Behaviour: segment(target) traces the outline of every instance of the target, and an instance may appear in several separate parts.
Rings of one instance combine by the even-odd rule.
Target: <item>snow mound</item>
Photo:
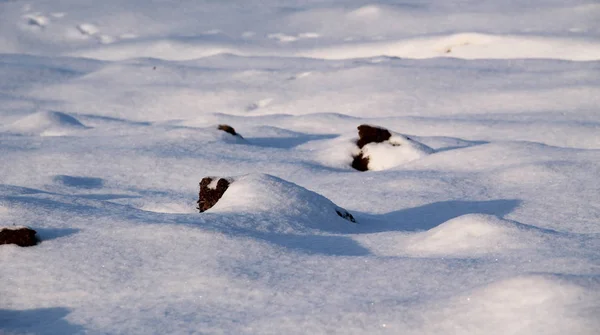
[[[417,254],[434,255],[474,255],[497,252],[508,249],[518,249],[524,247],[536,238],[536,232],[518,227],[517,223],[510,222],[491,215],[483,214],[467,214],[449,220],[434,228],[424,232],[418,233],[408,239],[406,247],[409,252]]]
[[[454,34],[407,38],[394,40],[374,41],[359,43],[348,43],[298,52],[299,56],[324,59],[335,60],[383,56],[418,59],[441,57],[449,57],[467,59],[514,59],[537,58],[559,59],[575,61],[588,61],[600,59],[600,44],[592,38],[575,38],[547,37],[536,35],[503,35],[462,32]],[[370,14],[376,15],[374,11]]]
[[[456,299],[443,312],[444,316],[440,325],[443,329],[465,334],[594,334],[600,322],[592,317],[594,312],[590,307],[599,296],[595,289],[580,285],[577,280],[571,280],[567,277],[548,275],[524,275],[499,281],[477,289]]]
[[[227,190],[216,204],[205,213],[231,213],[260,214],[263,219],[265,214],[270,216],[272,220],[261,220],[258,225],[271,221],[271,227],[251,227],[254,229],[281,232],[301,231],[308,229],[344,231],[357,225],[349,218],[341,218],[349,213],[323,196],[298,185],[271,175],[263,174],[251,174],[233,178]]]
[[[376,171],[384,170],[392,168],[408,162],[422,158],[434,152],[431,148],[405,135],[392,132],[392,136],[386,141],[379,143],[370,143],[365,145],[362,149],[363,156],[369,158],[368,166],[369,170]]]
[[[349,169],[353,166],[355,157],[361,156],[368,159],[368,170],[376,171],[387,170],[418,159],[422,158],[435,152],[435,150],[406,135],[388,130],[391,135],[389,139],[379,143],[372,142],[363,146],[362,149],[357,146],[358,139],[355,134],[344,134],[332,139],[318,140],[313,141],[297,147],[311,153],[315,161],[326,166],[338,168]]]
[[[305,151],[308,154],[312,156],[312,160],[325,166],[341,169],[345,169],[350,170],[354,155],[358,154],[359,150],[356,145],[356,135],[344,134],[332,139],[315,140],[298,146],[297,149]]]
[[[580,61],[600,60],[600,45],[595,39],[583,37],[575,38],[551,37],[536,35],[485,34],[470,32],[461,32],[450,34],[438,34],[382,40],[376,37],[371,40],[359,42],[348,41],[321,47],[283,48],[272,45],[253,45],[241,44],[235,40],[222,39],[217,41],[200,38],[188,39],[179,37],[169,38],[159,37],[144,39],[123,40],[118,43],[110,44],[114,40],[106,35],[100,37],[100,45],[67,53],[70,56],[115,61],[142,57],[177,61],[190,60],[222,54],[258,57],[262,56],[303,57],[330,60],[340,60],[384,56],[417,59],[448,57],[467,59],[510,59],[541,58]],[[383,10],[374,6],[368,6],[348,14],[352,21],[371,21],[382,15]],[[279,33],[266,35],[271,40],[281,43],[295,42],[301,39],[312,39],[320,36],[316,33],[306,33],[295,36]],[[84,36],[97,36],[87,34],[80,30]]]
[[[88,128],[74,117],[65,113],[53,111],[43,111],[41,112],[37,112],[18,120],[11,125],[9,131],[12,131],[23,134],[33,134],[43,136],[62,136],[71,134],[74,131],[85,129]]]

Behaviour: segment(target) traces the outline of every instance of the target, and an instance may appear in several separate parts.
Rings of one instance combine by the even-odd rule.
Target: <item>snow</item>
[[[5,230],[17,230],[27,228],[29,227],[23,226],[10,226],[8,227],[0,227],[0,231]]]
[[[314,230],[318,232],[330,230],[349,233],[357,230],[355,224],[340,217],[336,212],[345,213],[345,209],[339,207],[323,196],[295,184],[270,175],[262,174],[254,174],[234,178],[232,183],[217,204],[208,211],[212,213],[245,213],[249,215],[261,214],[261,220],[249,220],[250,224],[244,222],[236,223],[240,228],[254,231],[284,233],[292,234],[310,232]],[[265,220],[264,217],[272,217],[272,220]]]
[[[43,136],[61,136],[68,135],[71,130],[77,130],[87,128],[75,118],[67,114],[53,111],[45,111],[43,112],[37,112],[20,119],[15,122],[9,127],[8,131],[13,131],[26,134],[35,134]]]
[[[392,134],[388,141],[377,143],[369,143],[362,148],[363,156],[369,157],[368,170],[379,171],[389,169],[414,160],[422,158],[434,152],[433,149],[406,136],[401,134]]]
[[[219,334],[595,334],[600,326],[600,180],[600,4],[587,0],[550,1],[293,1],[165,1],[0,0],[0,227],[28,226],[37,231],[41,243],[34,247],[0,246],[0,334]],[[391,130],[390,142],[366,144],[372,171],[358,172],[349,165],[358,152],[356,127],[365,123]],[[219,202],[205,213],[197,212],[198,182],[209,175],[233,181]],[[243,138],[216,129],[221,124],[231,125]],[[357,221],[352,223],[336,214],[347,210]]]
[[[442,320],[440,328],[433,330],[437,332],[455,331],[468,333],[481,329],[496,329],[501,328],[504,332],[513,333],[541,333],[548,334],[585,333],[589,332],[590,327],[597,323],[592,314],[595,303],[599,297],[596,291],[585,297],[581,286],[572,283],[577,278],[570,278],[571,282],[566,278],[555,275],[545,275],[535,274],[507,279],[478,289],[469,294],[449,302],[438,315]],[[452,314],[452,318],[448,319],[443,313]],[[478,316],[477,321],[473,322],[473,316]],[[522,322],[513,323],[516,318]],[[593,286],[597,290],[597,282]],[[496,331],[492,333],[501,333]]]
[[[506,249],[513,249],[524,248],[530,243],[539,244],[541,239],[532,229],[519,229],[519,225],[510,223],[494,216],[481,214],[467,214],[447,221],[434,228],[411,237],[409,241],[404,243],[411,252],[432,255],[439,255],[441,250],[443,255],[458,255],[466,257],[488,253],[499,253]]]

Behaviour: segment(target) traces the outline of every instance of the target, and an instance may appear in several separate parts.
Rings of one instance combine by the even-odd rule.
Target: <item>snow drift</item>
[[[589,334],[600,325],[600,319],[591,317],[597,310],[591,308],[600,296],[598,292],[599,282],[591,278],[580,278],[542,274],[530,274],[506,279],[483,286],[455,298],[442,310],[431,313],[429,317],[442,319],[438,327],[428,327],[427,332],[435,333],[458,332],[462,334],[507,334]]]
[[[384,130],[386,134],[383,139],[376,140],[368,139],[363,143],[361,138],[355,135],[347,134],[331,139],[316,141],[301,146],[300,148],[311,152],[313,156],[320,163],[327,166],[338,167],[351,167],[363,171],[369,170],[376,171],[387,170],[432,154],[435,150],[407,135],[391,131],[377,126],[362,125],[358,127],[359,129],[359,135],[362,127]]]
[[[392,133],[392,136],[386,141],[379,143],[368,143],[361,149],[363,157],[368,157],[368,169],[374,171],[378,171],[390,169],[408,162],[422,158],[434,152],[434,150],[423,144],[418,142],[403,134],[396,133]]]
[[[598,334],[599,320],[600,198],[600,74],[600,5],[590,0],[471,1],[453,0],[405,1],[278,0],[246,1],[0,0],[0,225],[33,227],[43,242],[31,248],[0,245],[0,333],[15,334],[409,334]],[[216,206],[200,214],[194,209],[202,176],[238,176]],[[402,133],[358,148],[356,126],[374,124]],[[368,154],[371,172],[359,173],[350,166],[358,151]],[[357,223],[342,219],[340,206],[351,209]]]
[[[65,113],[53,111],[40,111],[32,114],[18,120],[8,127],[8,131],[12,131],[16,133],[45,136],[62,136],[71,134],[79,130],[88,128],[82,124],[79,120],[72,116]]]
[[[469,257],[489,253],[497,253],[512,249],[523,248],[539,241],[540,233],[531,228],[527,229],[512,222],[491,215],[481,214],[466,214],[445,222],[440,225],[425,232],[417,233],[406,241],[406,249],[409,253],[424,255],[459,255]]]
[[[301,232],[313,229],[318,230],[351,231],[356,224],[352,215],[323,196],[298,185],[271,175],[263,174],[253,174],[243,176],[226,178],[232,182],[216,204],[205,213],[230,213],[266,214],[274,218],[275,224],[263,225],[267,223],[258,223],[259,226],[250,228],[258,230],[267,230],[271,232]]]

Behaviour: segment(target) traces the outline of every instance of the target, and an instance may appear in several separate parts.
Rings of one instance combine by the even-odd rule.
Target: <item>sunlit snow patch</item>
[[[154,201],[149,201],[143,205],[140,209],[151,212],[160,213],[171,213],[182,214],[191,213],[195,212],[190,204],[184,203],[173,203]]]
[[[491,215],[481,214],[468,214],[451,219],[432,229],[411,236],[406,243],[406,249],[409,253],[425,255],[477,255],[502,251],[508,249],[519,249],[535,243],[540,239],[539,233],[532,228],[526,229],[513,222],[507,221]]]
[[[24,134],[46,136],[62,136],[71,134],[74,131],[85,129],[87,128],[78,120],[72,116],[61,112],[51,111],[43,111],[34,113],[16,121],[9,127],[8,131]]]
[[[478,334],[593,334],[597,329],[598,321],[592,322],[595,311],[591,307],[599,297],[597,281],[549,275],[534,274],[515,277],[493,283],[457,297],[441,310],[433,312],[430,317],[442,321],[424,333],[452,333],[459,329],[461,333]],[[587,282],[584,287],[580,282]]]

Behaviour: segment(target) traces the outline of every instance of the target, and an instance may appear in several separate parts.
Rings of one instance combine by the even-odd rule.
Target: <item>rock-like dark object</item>
[[[200,183],[200,187],[198,205],[197,209],[201,212],[203,212],[213,207],[219,200],[228,188],[230,183],[227,179],[219,178],[217,182],[213,184],[213,178],[209,177],[204,177]]]
[[[16,228],[0,228],[0,245],[5,244],[15,244],[21,247],[33,246],[37,244],[38,240],[35,235],[36,235],[36,231],[32,229],[25,227],[20,227]]]
[[[386,129],[378,127],[375,127],[363,124],[357,127],[359,136],[359,138],[356,144],[361,150],[367,143],[380,143],[386,141],[391,137],[391,133]]]
[[[355,169],[359,171],[368,171],[368,169],[369,157],[364,156],[362,152],[362,150],[359,154],[354,156],[353,159],[351,166]]]
[[[348,212],[344,210],[338,209],[336,209],[336,213],[341,217],[344,219],[345,219],[354,223],[356,223],[356,221],[352,215]]]
[[[356,143],[358,148],[362,149],[366,144],[373,143],[380,143],[386,141],[391,137],[391,133],[387,129],[363,124],[357,127],[358,131],[359,138]],[[359,171],[368,171],[369,157],[364,155],[361,149],[361,152],[353,157],[353,160],[351,166],[355,169]]]
[[[239,136],[237,137],[243,138],[241,135],[236,132],[234,128],[228,125],[224,124],[220,124],[219,126],[218,124],[218,130],[220,130],[230,134],[234,136]]]

